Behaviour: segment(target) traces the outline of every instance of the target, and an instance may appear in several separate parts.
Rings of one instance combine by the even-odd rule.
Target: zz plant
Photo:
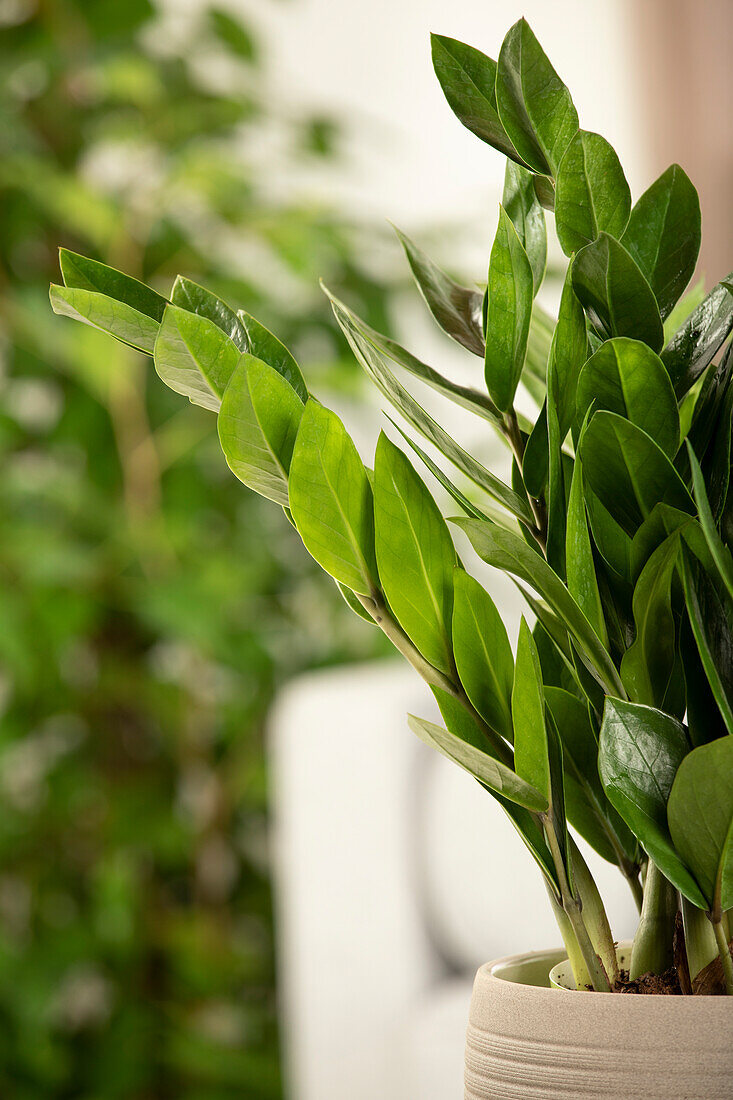
[[[681,992],[733,991],[729,912],[733,904],[733,507],[731,453],[733,281],[684,293],[697,263],[701,229],[698,195],[683,169],[672,164],[634,204],[618,156],[603,136],[581,129],[573,100],[524,19],[509,29],[496,61],[455,39],[433,36],[433,62],[448,103],[465,127],[507,157],[505,188],[484,292],[455,283],[404,235],[400,237],[418,287],[440,328],[483,363],[484,386],[462,387],[372,328],[334,297],[331,305],[359,363],[409,427],[400,436],[453,500],[457,514],[446,521],[406,451],[381,433],[372,470],[365,466],[340,419],[312,395],[292,354],[260,322],[181,276],[167,297],[96,261],[61,250],[62,286],[51,287],[53,310],[85,322],[152,356],[157,373],[169,387],[217,414],[219,439],[230,468],[245,485],[281,506],[311,555],[333,577],[353,611],[382,630],[433,690],[444,725],[411,716],[414,733],[470,772],[508,814],[541,871],[579,986],[605,991],[621,987],[614,941],[598,890],[568,826],[622,872],[641,910],[628,981],[657,975]],[[506,484],[445,431],[404,384],[409,375],[490,424],[512,451],[512,484]],[[535,625],[522,620],[515,657],[493,600],[454,548],[453,531],[485,562],[508,573],[522,590]],[[557,236],[568,261],[556,322],[535,301],[547,265],[545,210],[553,211]],[[515,397],[521,384],[539,408],[533,422],[516,412]],[[463,489],[415,437],[416,433],[461,473]]]

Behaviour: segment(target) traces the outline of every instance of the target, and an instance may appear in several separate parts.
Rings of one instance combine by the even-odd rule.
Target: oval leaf
[[[533,274],[527,254],[507,213],[500,207],[499,225],[491,252],[488,277],[488,307],[486,327],[485,372],[488,391],[496,406],[504,413],[511,408],[525,361],[533,298]]]
[[[207,318],[173,305],[167,305],[154,346],[154,362],[156,371],[163,382],[176,392],[188,397],[191,402],[213,411],[218,411],[225,390],[240,360],[240,351],[215,323]]]
[[[513,729],[511,713],[511,700],[514,666],[512,653],[506,630],[498,611],[490,596],[478,582],[462,570],[456,570],[454,579],[453,648],[457,670],[461,681],[472,704],[490,726],[508,740],[513,740]]]
[[[507,160],[505,175],[502,205],[513,224],[529,259],[532,270],[534,294],[538,292],[544,277],[547,259],[547,235],[544,211],[535,191],[533,173],[510,160]]]
[[[601,135],[579,129],[568,146],[559,167],[556,185],[555,207],[556,229],[563,250],[568,256],[595,240],[602,231],[618,239],[626,228],[631,207],[631,193],[618,157],[612,147]]]
[[[145,313],[99,292],[55,285],[50,286],[50,300],[53,311],[57,314],[69,317],[115,337],[122,342],[152,356],[159,329],[158,322]]]
[[[572,269],[573,286],[591,321],[605,337],[624,336],[640,340],[657,352],[661,349],[664,339],[661,316],[652,290],[635,261],[622,245],[606,233],[601,233],[597,239],[583,248],[576,254]]]

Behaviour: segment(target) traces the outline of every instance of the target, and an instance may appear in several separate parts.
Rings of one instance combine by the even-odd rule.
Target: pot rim
[[[479,967],[476,976],[476,984],[487,984],[506,989],[509,985],[519,996],[537,998],[551,998],[553,1004],[557,1004],[559,998],[591,997],[602,1000],[604,1005],[609,1008],[613,1005],[614,1012],[637,1013],[641,1011],[658,1013],[680,1012],[706,1015],[711,1012],[724,1013],[733,1013],[733,997],[719,996],[625,996],[618,994],[608,994],[590,990],[571,990],[549,986],[549,971],[551,967],[567,958],[565,947],[560,948],[528,951],[501,957],[490,961]],[[536,963],[547,961],[547,985],[540,985],[514,980],[502,975],[501,971]]]

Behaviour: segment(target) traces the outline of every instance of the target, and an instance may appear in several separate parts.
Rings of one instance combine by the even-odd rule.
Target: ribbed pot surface
[[[617,995],[550,989],[547,984],[548,971],[565,953],[554,950],[510,957],[482,966],[476,974],[467,1033],[465,1084],[465,1100],[673,1100],[733,1100],[733,998]]]

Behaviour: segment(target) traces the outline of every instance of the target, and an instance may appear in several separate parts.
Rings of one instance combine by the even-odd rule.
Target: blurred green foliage
[[[277,683],[300,669],[370,654],[379,646],[378,632],[364,631],[300,547],[284,519],[224,470],[207,415],[148,382],[151,361],[87,328],[58,321],[47,307],[47,285],[57,277],[57,242],[138,274],[166,292],[181,269],[274,328],[331,388],[355,385],[353,361],[316,286],[319,274],[379,330],[388,327],[385,291],[363,262],[359,236],[321,208],[270,197],[259,151],[272,139],[291,178],[311,161],[338,158],[338,128],[331,119],[273,112],[257,35],[221,8],[162,23],[149,0],[8,0],[0,5],[0,389],[1,509],[4,520],[0,554],[0,1094],[4,1100],[224,1100],[280,1097],[262,720]]]

